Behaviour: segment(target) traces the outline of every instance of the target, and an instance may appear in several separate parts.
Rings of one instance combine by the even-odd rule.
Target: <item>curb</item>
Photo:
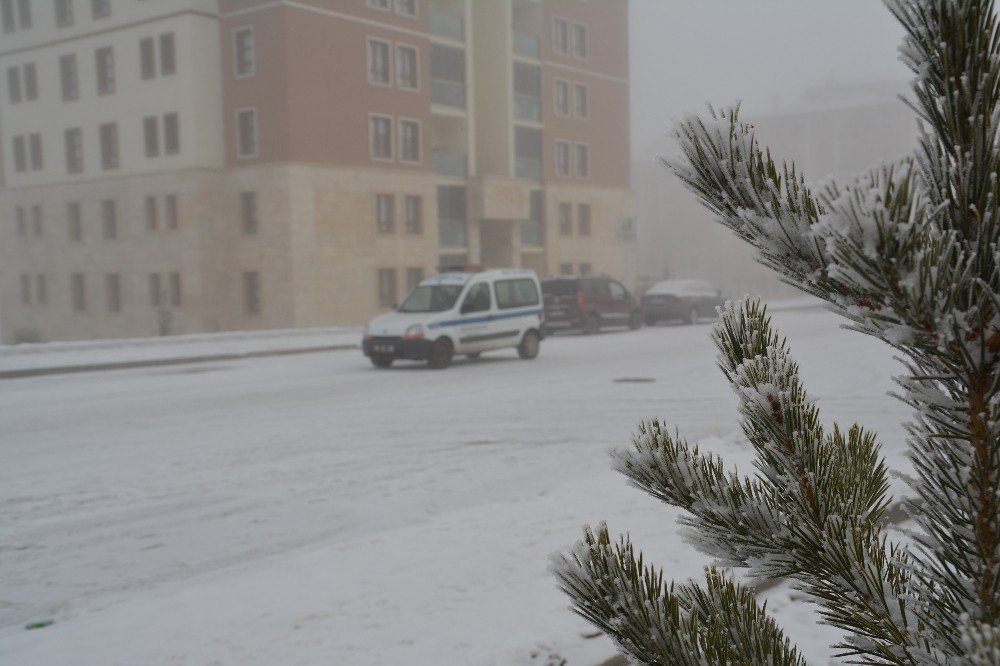
[[[361,348],[356,343],[343,344],[281,350],[267,350],[251,352],[208,355],[162,359],[155,359],[66,366],[59,366],[0,371],[0,380],[27,378],[50,375],[127,369],[236,360],[275,356],[279,356],[356,349]]]

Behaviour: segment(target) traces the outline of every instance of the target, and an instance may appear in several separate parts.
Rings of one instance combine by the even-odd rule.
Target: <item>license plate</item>
[[[389,354],[394,353],[395,350],[394,345],[378,344],[373,345],[373,351],[377,353]]]

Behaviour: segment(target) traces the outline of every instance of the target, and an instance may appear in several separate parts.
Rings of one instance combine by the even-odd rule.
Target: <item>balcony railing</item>
[[[537,97],[520,94],[515,94],[513,99],[514,113],[515,118],[536,121],[541,121],[541,100]]]
[[[535,59],[540,59],[541,51],[541,40],[537,37],[521,33],[513,32],[513,50],[516,54],[521,55]]]
[[[439,79],[431,79],[431,95],[433,103],[465,109],[466,107],[466,95],[465,84],[461,82]]]
[[[528,157],[515,157],[515,177],[538,181],[542,180],[542,162],[540,158]]]
[[[442,152],[435,152],[433,155],[433,164],[435,172],[440,175],[461,178],[467,178],[467,155],[463,154]]]
[[[467,246],[467,225],[465,220],[461,220],[439,219],[439,244],[443,246],[456,247],[463,247]]]
[[[520,242],[522,246],[542,246],[544,242],[543,226],[541,220],[531,220],[520,223]]]
[[[431,33],[458,40],[464,42],[464,17],[431,9],[429,13],[429,27]]]

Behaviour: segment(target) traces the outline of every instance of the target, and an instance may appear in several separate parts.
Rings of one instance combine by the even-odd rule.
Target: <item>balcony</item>
[[[439,245],[449,247],[463,247],[467,246],[467,226],[465,220],[439,219]]]
[[[531,247],[539,247],[543,246],[544,242],[543,226],[541,220],[531,220],[520,223],[520,242],[522,246]]]
[[[464,41],[464,16],[451,14],[432,9],[429,11],[429,28],[431,33],[460,41]]]
[[[467,178],[468,172],[467,164],[468,162],[467,155],[454,153],[440,152],[433,153],[433,166],[436,173],[443,176],[458,178]]]
[[[431,78],[431,93],[432,103],[463,109],[466,109],[466,95],[465,84],[462,82]]]
[[[517,178],[520,178],[538,181],[542,180],[542,159],[533,157],[521,157],[519,156],[515,158],[515,174]]]
[[[537,97],[515,93],[513,103],[514,116],[518,119],[541,122],[541,100]]]
[[[535,59],[540,59],[541,51],[541,39],[524,33],[514,32],[512,40],[513,42],[513,50],[515,54]]]

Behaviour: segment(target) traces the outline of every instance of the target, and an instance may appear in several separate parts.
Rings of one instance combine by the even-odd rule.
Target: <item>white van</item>
[[[504,348],[516,348],[522,359],[534,359],[538,354],[541,336],[543,311],[539,281],[533,269],[488,269],[480,272],[449,272],[425,278],[394,311],[375,318],[364,328],[363,351],[377,368],[387,368],[397,359],[426,360],[431,368],[446,368],[456,353],[476,358],[481,352]]]

